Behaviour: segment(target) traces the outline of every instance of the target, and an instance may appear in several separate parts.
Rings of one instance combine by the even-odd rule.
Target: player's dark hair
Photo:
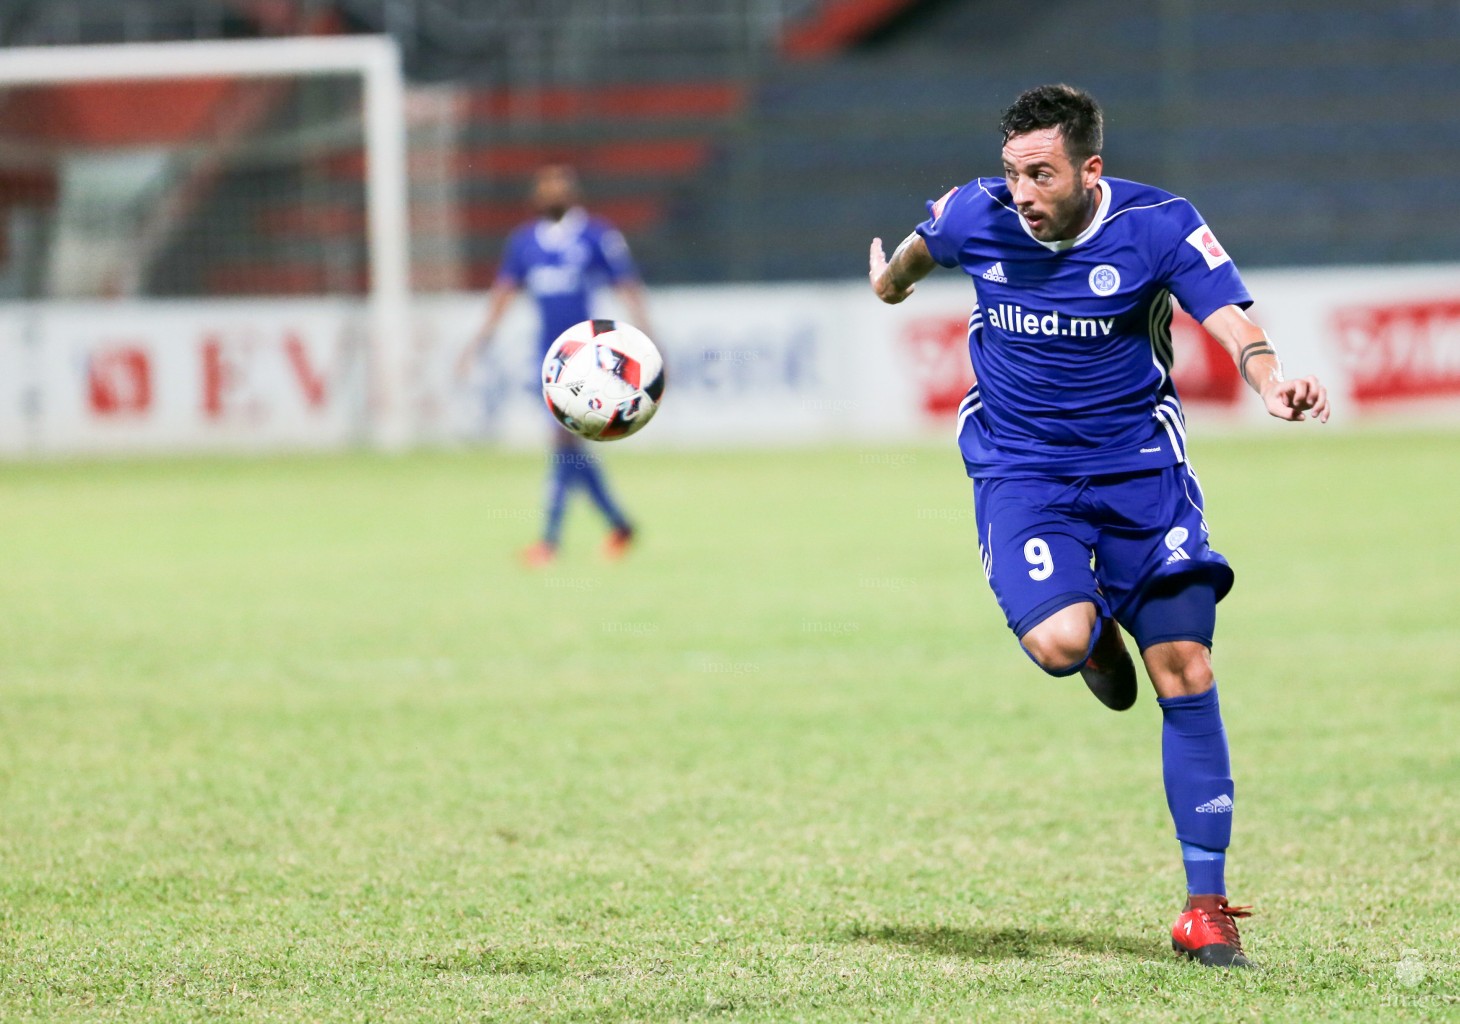
[[[1103,145],[1103,116],[1099,105],[1088,93],[1065,84],[1052,84],[1037,87],[1023,92],[1002,115],[999,124],[1005,144],[1011,137],[1052,127],[1060,130],[1068,156],[1077,165],[1092,156],[1100,153]]]

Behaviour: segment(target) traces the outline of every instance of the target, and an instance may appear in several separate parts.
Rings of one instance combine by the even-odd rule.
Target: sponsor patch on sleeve
[[[931,204],[929,208],[932,219],[935,220],[941,216],[947,204],[959,189],[956,186],[947,192],[940,198]]]
[[[1214,269],[1220,265],[1230,261],[1230,257],[1221,246],[1208,226],[1203,223],[1186,237],[1185,241],[1194,247],[1202,256],[1206,262],[1209,269]]]

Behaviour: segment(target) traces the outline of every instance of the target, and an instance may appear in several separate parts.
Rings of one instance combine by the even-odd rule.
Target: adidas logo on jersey
[[[1234,805],[1231,796],[1224,794],[1196,807],[1195,811],[1199,813],[1228,814],[1232,813]]]
[[[982,274],[983,279],[998,283],[1008,283],[1008,280],[1003,270],[1001,262],[997,262]]]

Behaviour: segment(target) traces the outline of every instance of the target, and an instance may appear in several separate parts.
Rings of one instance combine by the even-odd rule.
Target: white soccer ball
[[[550,411],[567,430],[593,442],[615,440],[629,436],[647,424],[657,410],[665,384],[663,359],[652,341],[641,331],[626,322],[600,319],[579,322],[560,334],[549,348],[542,366],[543,396]]]

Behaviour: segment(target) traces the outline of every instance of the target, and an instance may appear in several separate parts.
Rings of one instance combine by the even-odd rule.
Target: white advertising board
[[[31,389],[37,376],[30,364],[36,350],[27,343],[30,320],[14,311],[0,311],[0,456],[12,457],[25,455],[33,446],[31,413],[35,404]]]
[[[17,379],[6,379],[0,398],[10,406],[17,391],[27,412],[12,444],[10,425],[18,419],[11,407],[0,410],[0,450],[38,454],[107,451],[210,450],[282,447],[323,448],[342,446],[361,437],[366,415],[360,308],[353,303],[305,302],[128,303],[35,304],[0,311],[0,370],[14,370]]]
[[[367,441],[371,419],[365,309],[351,300],[0,304],[0,456],[77,452],[337,448]],[[927,281],[900,307],[881,305],[862,282],[656,289],[651,294],[651,332],[667,358],[666,400],[652,428],[634,437],[634,447],[732,447],[837,442],[896,442],[952,435],[953,413],[970,381],[964,326],[975,294],[968,281],[947,273]],[[1460,266],[1250,272],[1254,318],[1268,329],[1291,375],[1317,373],[1333,392],[1336,424],[1361,424],[1420,414],[1460,420]],[[463,374],[460,356],[481,322],[486,301],[478,294],[420,299],[413,308],[407,387],[412,435],[424,445],[482,441],[512,446],[538,446],[552,427],[539,396],[535,317],[521,299],[486,352]],[[1257,425],[1265,416],[1225,355],[1181,313],[1176,320],[1177,382],[1191,416]]]

